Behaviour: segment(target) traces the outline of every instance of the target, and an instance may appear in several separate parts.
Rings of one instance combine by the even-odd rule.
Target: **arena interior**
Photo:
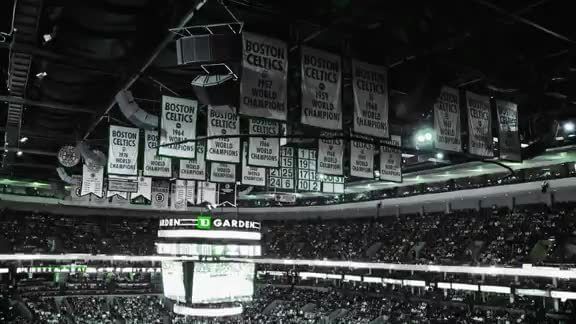
[[[5,140],[0,169],[0,323],[160,323],[164,324],[211,323],[289,324],[294,323],[576,323],[576,33],[571,2],[555,0],[477,0],[445,1],[315,0],[1,0],[0,7],[0,128]]]

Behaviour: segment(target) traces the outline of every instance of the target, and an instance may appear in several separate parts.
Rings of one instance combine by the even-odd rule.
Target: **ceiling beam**
[[[8,96],[0,95],[0,102],[12,103],[17,104],[26,105],[32,107],[39,107],[43,108],[63,111],[76,113],[97,114],[97,109],[95,108],[91,109],[89,108],[71,105],[63,104],[55,102],[31,100],[16,96]]]
[[[555,32],[550,29],[545,27],[530,20],[520,16],[517,12],[510,12],[486,0],[472,0],[476,3],[485,7],[489,8],[498,13],[502,15],[510,18],[515,21],[525,24],[543,32],[554,37],[562,40],[571,44],[576,44],[576,41],[562,34]]]

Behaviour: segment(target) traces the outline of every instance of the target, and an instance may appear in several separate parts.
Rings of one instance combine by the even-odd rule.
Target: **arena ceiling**
[[[347,52],[350,56],[389,67],[392,129],[406,136],[431,123],[431,108],[439,87],[444,84],[519,103],[522,140],[533,148],[528,157],[537,156],[554,143],[556,123],[576,117],[575,54],[576,32],[572,25],[572,9],[569,3],[557,0],[509,1],[484,0],[444,1],[315,0],[269,1],[241,0],[209,0],[185,25],[199,25],[243,21],[244,29],[286,40],[295,50],[300,43],[335,52]],[[152,1],[148,0],[13,0],[0,2],[0,120],[6,141],[6,150],[1,172],[6,176],[45,180],[57,179],[55,155],[59,147],[85,139],[93,147],[106,151],[108,127],[109,123],[128,124],[115,104],[114,94],[128,86],[141,106],[151,113],[159,112],[159,98],[163,94],[195,98],[189,82],[202,71],[198,66],[177,66],[170,28],[178,26],[201,1],[179,0]],[[426,175],[426,169],[444,165],[424,159],[407,160],[407,181],[416,176],[431,180],[442,176]],[[467,156],[450,155],[446,160],[451,164],[471,163]],[[366,187],[365,182],[351,183],[350,189]],[[19,142],[25,136],[28,142]]]

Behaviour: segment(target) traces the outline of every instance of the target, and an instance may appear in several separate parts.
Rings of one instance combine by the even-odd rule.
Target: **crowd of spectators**
[[[540,205],[529,205],[510,210],[506,208],[456,211],[449,213],[435,213],[337,220],[279,221],[265,221],[262,226],[263,238],[262,242],[263,254],[267,257],[372,261],[400,263],[461,264],[511,264],[549,262],[572,262],[576,253],[576,227],[574,205],[562,205],[551,207]],[[105,217],[70,217],[5,211],[0,216],[0,251],[6,253],[80,253],[150,255],[155,254],[155,243],[159,221],[152,219]]]
[[[265,224],[263,253],[268,257],[289,258],[351,260],[365,260],[398,263],[469,264],[519,264],[525,262],[538,263],[546,261],[570,262],[574,260],[573,253],[570,248],[576,235],[575,211],[572,205],[560,206],[553,208],[537,205],[511,210],[504,208],[431,214],[346,220],[322,220],[303,222],[279,222]]]
[[[154,253],[154,244],[157,234],[157,220],[140,218],[99,217],[95,216],[74,217],[32,213],[16,212],[4,210],[0,217],[0,253],[14,252],[19,253],[80,253],[103,254],[122,254],[149,255]]]
[[[330,288],[318,288],[268,285],[256,289],[253,301],[245,304],[243,315],[225,318],[201,318],[177,315],[171,311],[172,303],[159,295],[87,297],[47,298],[28,298],[22,302],[25,310],[6,312],[4,308],[0,308],[0,318],[3,323],[125,323],[129,324],[160,323],[186,324],[239,323],[263,324],[274,323],[322,323],[355,324],[369,323],[377,319],[392,323],[474,323],[478,322],[499,323],[536,323],[534,312],[529,310],[515,309],[513,304],[508,307],[493,307],[482,305],[470,305],[462,302],[442,301],[435,300],[431,293],[423,298],[413,298],[404,292],[384,295],[371,293],[360,290],[341,290]],[[1,298],[0,304],[7,301]]]

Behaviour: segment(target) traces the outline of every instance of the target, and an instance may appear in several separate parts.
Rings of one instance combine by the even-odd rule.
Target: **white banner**
[[[205,149],[205,145],[199,143],[196,147],[196,158],[191,160],[183,159],[179,160],[179,178],[183,179],[202,180],[206,180],[206,170]]]
[[[287,54],[287,45],[282,41],[250,33],[243,32],[243,59],[242,64],[240,113],[248,116],[261,117],[279,120],[287,120],[287,70],[288,61]]]
[[[150,177],[145,177],[141,176],[139,177],[138,178],[138,191],[135,193],[131,195],[131,199],[135,199],[141,196],[150,201],[152,198],[152,178]]]
[[[152,207],[158,209],[167,209],[169,206],[168,202],[169,200],[169,185],[168,181],[164,180],[155,180],[152,182],[151,193],[152,197],[151,202]]]
[[[301,123],[312,126],[335,130],[342,130],[341,85],[341,60],[340,56],[306,47],[302,47],[301,65],[302,81],[301,85],[302,89],[302,100]]]
[[[462,152],[461,137],[460,112],[459,103],[459,94],[457,89],[446,87],[442,87],[439,97],[434,105],[434,119],[435,141],[435,147],[439,149],[458,152]]]
[[[138,171],[137,167],[138,163],[139,133],[139,129],[119,126],[115,126],[111,125],[109,131],[109,149],[107,170],[108,174],[131,175],[137,175]]]
[[[186,201],[188,205],[196,205],[196,181],[192,180],[187,180],[186,183]]]
[[[198,105],[197,101],[188,99],[166,96],[162,96],[162,112],[160,128],[160,145],[178,142],[196,138],[196,125]],[[189,142],[166,146],[161,146],[158,151],[158,155],[184,158],[195,158],[195,141]]]
[[[325,175],[343,175],[343,166],[344,144],[342,139],[319,139],[318,148],[317,173]],[[320,136],[338,136],[338,133],[322,132]]]
[[[236,165],[227,163],[211,162],[210,165],[210,182],[219,183],[236,183]]]
[[[501,160],[522,161],[521,152],[521,145],[519,137],[519,127],[517,106],[515,103],[498,100],[496,101],[499,126],[499,154]]]
[[[468,126],[469,144],[468,151],[472,154],[484,157],[493,157],[493,141],[491,119],[490,99],[486,96],[483,96],[467,91],[466,96],[468,115]]]
[[[236,108],[229,106],[208,106],[207,131],[208,136],[231,135],[239,135],[240,126],[239,117],[236,111]],[[206,160],[235,163],[240,163],[240,139],[236,137],[234,138],[217,138],[208,140]]]
[[[217,188],[217,184],[208,182],[198,182],[197,191],[197,204],[209,204],[214,206],[218,204],[218,200],[217,195],[218,193]]]
[[[90,164],[83,164],[83,171],[81,187],[81,196],[92,194],[99,198],[103,198],[103,191],[104,169],[102,166],[98,166],[94,163]]]
[[[106,194],[108,199],[109,198],[112,197],[113,199],[111,203],[117,203],[115,204],[122,203],[120,204],[129,202],[128,201],[129,194],[128,192],[112,191],[108,190]]]
[[[254,166],[275,167],[279,167],[280,143],[280,138],[275,138],[249,137],[249,153],[247,157],[248,161],[248,165]],[[280,125],[278,122],[264,119],[250,119],[249,124],[249,135],[279,135]]]
[[[241,183],[246,185],[261,186],[266,186],[266,168],[260,167],[256,167],[248,166],[247,162],[248,160],[248,146],[245,141],[243,148],[244,155],[242,161],[242,174]]]
[[[402,182],[402,162],[401,141],[401,137],[397,135],[391,135],[389,140],[385,140],[384,143],[397,147],[399,148],[394,148],[386,146],[380,146],[380,180],[387,181],[398,182]]]
[[[172,177],[172,160],[169,158],[160,156],[157,154],[158,150],[159,135],[156,131],[145,130],[145,135],[144,160],[143,173],[145,176],[162,177]]]
[[[354,113],[354,131],[361,134],[382,138],[389,138],[388,111],[387,68],[377,66],[354,60],[352,68],[353,72]]]
[[[171,186],[172,187],[171,192],[171,198],[170,209],[177,211],[182,211],[186,210],[187,205],[186,200],[186,180],[177,179]]]
[[[357,177],[372,179],[374,178],[374,144],[357,141],[352,140],[350,148],[350,175]],[[367,138],[364,139],[368,140]]]

